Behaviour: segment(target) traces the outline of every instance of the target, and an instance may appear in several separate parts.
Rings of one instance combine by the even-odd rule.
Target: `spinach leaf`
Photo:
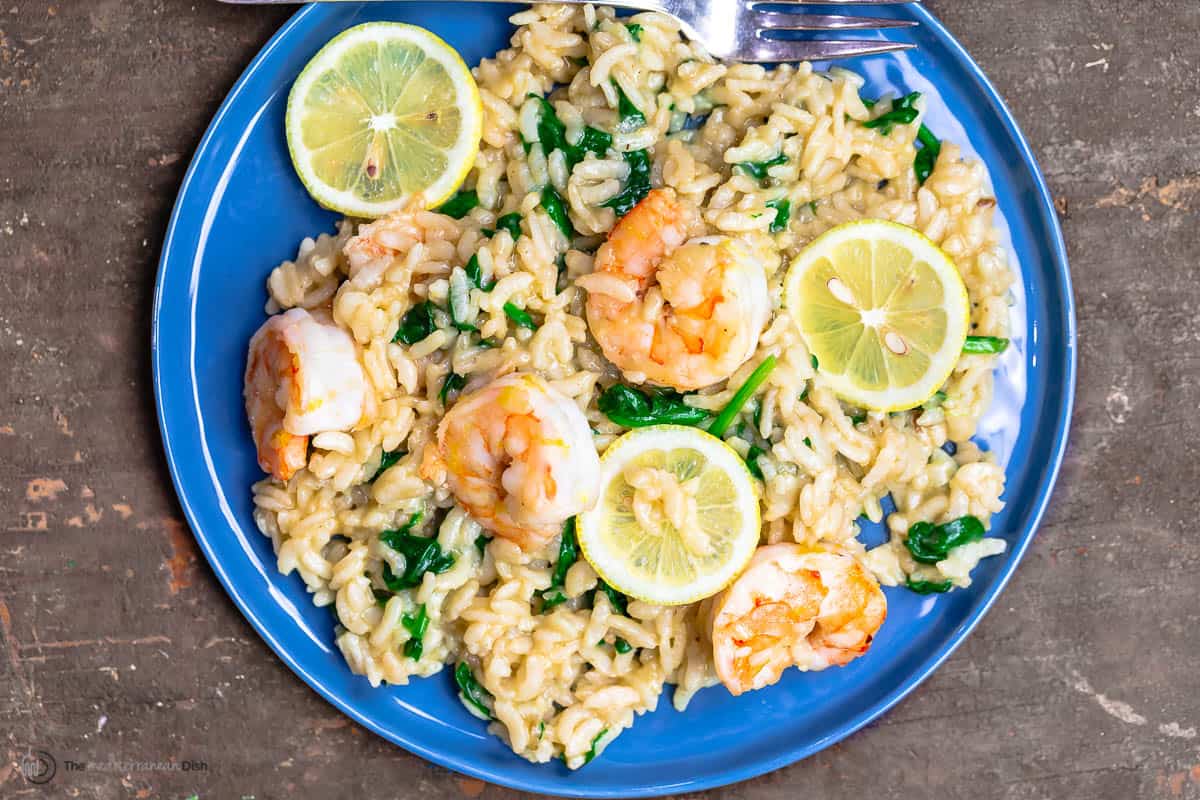
[[[405,565],[401,575],[395,575],[386,561],[383,565],[382,578],[389,591],[396,592],[419,586],[425,573],[442,574],[455,564],[455,554],[443,552],[435,538],[416,535],[411,532],[421,520],[423,514],[417,513],[412,516],[406,524],[399,529],[384,530],[380,535],[380,540],[391,549],[404,556]]]
[[[548,184],[543,189],[541,195],[541,205],[551,219],[569,241],[574,235],[574,230],[567,213],[563,200],[552,185]]]
[[[789,158],[785,155],[781,153],[778,155],[765,161],[759,162],[741,162],[734,165],[747,174],[761,181],[768,177],[767,171],[770,167],[786,163]]]
[[[566,575],[569,569],[578,559],[578,546],[576,536],[576,523],[575,518],[571,517],[566,522],[561,536],[559,553],[552,577],[552,586],[560,586],[564,584]]]
[[[496,220],[496,230],[507,230],[510,234],[514,242],[521,236],[521,229],[520,225],[521,219],[521,215],[517,212],[511,212],[511,213],[503,215]]]
[[[429,625],[429,620],[425,604],[421,604],[416,615],[401,615],[401,625],[411,634],[411,638],[406,642],[403,651],[404,655],[418,661],[423,653],[423,637]]]
[[[553,107],[544,97],[530,93],[528,97],[538,103],[538,116],[536,128],[538,135],[538,141],[542,146],[543,152],[548,156],[554,149],[566,149],[565,125],[559,120]]]
[[[386,537],[390,537],[394,534],[408,534],[420,524],[424,517],[423,511],[418,511],[410,516],[409,520],[402,525],[399,529],[392,529],[383,531],[380,535],[382,542],[391,546]]]
[[[542,613],[546,613],[554,607],[563,603],[568,599],[563,589],[567,572],[572,565],[578,560],[579,554],[575,528],[575,518],[571,517],[566,521],[561,537],[559,553],[551,580],[551,584],[547,589],[541,590],[538,594],[543,600]]]
[[[488,703],[493,697],[475,678],[469,666],[464,662],[459,662],[454,671],[454,678],[460,690],[459,695],[461,701],[478,716],[491,721],[494,717]]]
[[[618,654],[625,654],[631,651],[634,648],[623,638],[617,637],[614,643],[614,648]]]
[[[616,128],[623,133],[628,133],[643,127],[646,123],[645,115],[630,100],[614,79],[612,82],[618,94],[618,109],[619,121]]]
[[[919,115],[919,111],[915,106],[916,100],[921,96],[920,92],[912,92],[894,101],[891,109],[878,117],[861,124],[866,128],[879,129],[881,134],[887,136],[895,125],[912,123]]]
[[[482,276],[482,269],[479,263],[478,254],[473,254],[465,266],[464,270],[468,278],[474,286],[486,292],[490,292],[495,285],[495,279],[485,285]]]
[[[813,370],[819,370],[819,360],[815,354],[810,354],[810,360]]]
[[[436,328],[434,313],[435,307],[431,301],[425,301],[412,307],[403,317],[393,342],[411,345],[429,336]]]
[[[459,192],[435,210],[439,213],[447,215],[455,219],[461,219],[473,208],[479,206],[479,199],[477,193],[473,190]]]
[[[640,24],[633,23],[625,25],[634,41],[640,43],[641,39],[641,35],[643,31],[643,27]]]
[[[786,197],[765,202],[765,207],[776,209],[776,214],[768,229],[772,233],[777,233],[786,230],[790,216],[790,200]]]
[[[608,729],[604,729],[594,737],[589,750],[584,756],[583,764],[587,764],[596,757],[596,748],[601,739],[608,733]]]
[[[486,546],[491,540],[491,538],[485,534],[481,534],[474,539],[474,544],[478,551],[481,557],[485,554]]]
[[[765,450],[756,444],[751,444],[744,459],[748,469],[754,477],[760,480],[764,480],[763,474],[757,462],[757,458],[765,453]]]
[[[952,549],[983,538],[985,532],[983,524],[975,516],[964,516],[938,526],[927,522],[918,522],[910,526],[905,544],[914,559],[920,563],[933,564],[946,558]]]
[[[651,160],[647,150],[643,149],[624,153],[623,157],[629,167],[629,172],[624,189],[620,193],[601,204],[605,207],[613,209],[618,217],[623,216],[645,197],[650,192]]]
[[[374,474],[368,482],[373,482],[384,472],[399,461],[406,453],[407,451],[400,449],[390,451],[386,451],[382,454],[379,466]]]
[[[452,372],[447,375],[439,392],[439,398],[444,406],[447,402],[448,398],[450,394],[460,391],[466,385],[466,377]]]
[[[952,583],[948,580],[939,582],[919,580],[915,580],[911,578],[906,578],[906,587],[912,591],[919,594],[946,593],[952,588]]]
[[[612,144],[612,136],[605,132],[587,125],[584,129],[580,143],[576,146],[580,151],[577,161],[582,161],[586,152],[591,152],[598,156],[604,156]]]
[[[377,605],[381,608],[385,607],[390,598],[394,596],[393,593],[377,589],[372,589],[373,594]]]
[[[539,105],[537,126],[538,140],[547,156],[556,149],[563,152],[568,172],[586,157],[587,152],[592,152],[599,156],[603,156],[612,144],[612,138],[610,134],[589,126],[585,128],[579,144],[570,144],[566,137],[566,127],[557,116],[553,107],[546,99],[531,93],[528,98],[535,100]]]
[[[532,330],[536,330],[538,326],[533,320],[530,314],[523,309],[510,302],[506,302],[502,307],[507,317],[517,325]]]
[[[759,444],[760,440],[758,430],[760,426],[761,404],[756,402],[753,411],[754,426],[752,428],[744,422],[739,424],[736,435],[749,443],[749,447],[743,460],[751,474],[760,480],[764,480],[763,473],[757,462],[757,458],[766,453],[766,449]]]
[[[985,336],[967,336],[962,352],[965,354],[998,354],[1003,352],[1007,349],[1009,342],[1008,338]]]
[[[751,374],[708,428],[708,432],[719,438],[723,437],[726,430],[774,368],[777,360],[774,355],[768,355]]]
[[[550,587],[541,591],[540,596],[543,601],[541,612],[543,614],[547,613],[555,607],[567,601],[567,597],[561,587]]]
[[[919,184],[923,184],[928,178],[933,170],[941,150],[941,141],[923,124],[919,127],[917,138],[922,146],[918,151],[914,159],[914,172]]]
[[[615,384],[602,392],[598,400],[598,407],[611,421],[619,425],[633,428],[659,424],[674,424],[690,426],[699,426],[711,417],[707,411],[686,405],[678,393],[668,390],[647,393],[622,384]]]
[[[628,598],[603,580],[598,580],[598,590],[604,593],[613,609],[615,613],[627,616]]]

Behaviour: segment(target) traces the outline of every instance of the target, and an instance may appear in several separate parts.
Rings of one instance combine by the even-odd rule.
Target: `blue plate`
[[[377,19],[405,20],[432,28],[473,63],[506,45],[511,30],[505,18],[516,8],[478,4],[343,4],[308,6],[294,16],[251,63],[216,115],[184,178],[164,246],[155,299],[152,348],[157,407],[166,453],[181,505],[211,566],[243,613],[287,665],[331,703],[370,730],[438,764],[490,781],[526,790],[581,797],[640,796],[699,790],[755,776],[801,759],[843,738],[894,705],[946,658],[994,601],[1028,545],[1047,504],[1065,447],[1075,379],[1075,321],[1064,246],[1045,184],[1027,144],[997,94],[957,41],[920,5],[871,10],[919,19],[921,27],[896,34],[918,43],[916,51],[847,62],[869,78],[866,94],[919,90],[930,96],[929,127],[988,164],[1010,252],[1022,275],[1014,290],[1014,343],[1000,364],[995,401],[979,435],[1007,466],[1006,510],[994,519],[994,531],[1009,540],[1009,553],[982,562],[972,588],[943,596],[920,596],[902,589],[888,590],[889,618],[868,654],[847,667],[808,675],[791,670],[778,685],[734,699],[720,687],[700,692],[684,715],[674,712],[667,696],[589,766],[571,774],[559,762],[535,766],[515,756],[459,704],[448,671],[405,687],[373,688],[349,671],[333,644],[333,615],[312,605],[299,577],[277,575],[271,547],[252,522],[250,486],[260,476],[241,406],[241,378],[248,338],[263,320],[264,282],[271,267],[294,255],[300,238],[333,229],[334,216],[313,203],[291,170],[282,121],[290,84],[323,43],[350,25]]]

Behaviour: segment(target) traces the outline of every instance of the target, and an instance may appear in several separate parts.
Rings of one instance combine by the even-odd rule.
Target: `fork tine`
[[[922,0],[754,0],[753,5],[831,5],[854,6],[889,5],[914,4],[922,2]]]
[[[919,24],[914,20],[905,20],[851,16],[845,15],[799,14],[751,10],[750,23],[761,29],[806,31],[829,30],[878,29],[910,27]]]
[[[919,3],[923,0],[759,0],[765,4],[781,4],[792,5],[796,4],[813,5],[841,5],[854,6],[877,5],[893,5],[913,3]]]
[[[742,44],[731,58],[741,61],[774,63],[804,61],[817,61],[877,54],[912,49],[915,45],[908,43],[873,40],[793,40],[756,37]]]

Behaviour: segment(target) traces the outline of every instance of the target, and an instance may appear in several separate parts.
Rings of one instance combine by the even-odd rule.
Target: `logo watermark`
[[[98,761],[76,761],[64,758],[63,767],[66,772],[97,772],[120,773],[157,772],[208,772],[208,765],[206,761],[192,759],[161,761],[128,761],[120,760]]]
[[[61,761],[62,772],[85,772],[126,774],[152,772],[171,772],[204,773],[208,772],[209,766],[206,761],[198,759],[174,759],[162,761],[122,760],[87,761],[64,757]],[[20,772],[27,782],[34,784],[47,784],[59,773],[59,759],[45,750],[29,750],[21,758],[19,765]]]
[[[45,751],[35,750],[27,753],[20,759],[19,770],[27,782],[34,784],[45,784],[52,780],[57,772],[57,762],[53,755]]]

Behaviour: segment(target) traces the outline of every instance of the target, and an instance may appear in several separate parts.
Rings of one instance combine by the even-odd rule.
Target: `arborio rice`
[[[421,480],[417,469],[444,409],[440,393],[516,370],[535,371],[583,408],[601,452],[623,431],[597,410],[597,394],[620,377],[589,335],[576,278],[591,271],[592,256],[617,217],[605,204],[630,181],[630,151],[649,150],[652,183],[697,206],[711,230],[739,236],[763,256],[775,310],[753,357],[726,382],[689,396],[689,404],[719,410],[762,360],[773,354],[779,363],[725,440],[746,456],[751,425],[767,444],[756,462],[762,474],[762,542],[836,543],[861,555],[883,584],[946,579],[963,588],[979,558],[1004,551],[1003,540],[989,538],[956,550],[938,565],[917,565],[902,543],[911,524],[973,515],[985,522],[1003,507],[1004,471],[969,440],[992,395],[992,356],[964,355],[944,388],[944,401],[903,413],[859,415],[827,390],[790,318],[780,311],[780,286],[786,266],[805,244],[835,224],[866,217],[894,220],[922,231],[954,259],[970,293],[973,333],[1006,336],[1011,275],[998,241],[983,165],[961,161],[959,148],[947,142],[923,186],[913,171],[915,124],[875,130],[860,125],[890,108],[887,97],[869,109],[860,98],[861,77],[847,71],[718,63],[681,37],[675,22],[651,12],[616,21],[610,8],[543,5],[513,15],[512,46],[474,69],[486,111],[482,145],[468,182],[480,203],[460,219],[416,209],[370,224],[347,220],[333,233],[302,241],[297,257],[270,273],[268,310],[327,308],[359,346],[373,397],[368,416],[353,432],[316,435],[305,467],[285,483],[269,478],[253,486],[256,522],[274,544],[281,573],[298,572],[318,606],[334,606],[338,645],[352,670],[372,682],[399,684],[461,665],[476,714],[491,714],[490,730],[532,762],[561,757],[572,769],[586,763],[640,714],[655,708],[666,683],[674,685],[673,704],[682,711],[696,691],[716,683],[707,628],[710,601],[667,608],[632,600],[620,614],[582,558],[565,575],[567,602],[542,615],[532,597],[550,585],[559,542],[532,553],[485,531],[455,504],[447,489]],[[453,566],[395,594],[384,591],[383,565],[400,575],[406,559],[380,540],[381,531],[400,529],[418,512]],[[612,134],[612,147],[572,165],[531,141],[529,94],[547,98],[574,143],[587,125]],[[471,258],[492,291],[471,290],[454,315],[479,330],[460,333],[446,314],[449,296]],[[405,312],[427,300],[436,305],[429,334],[410,346],[394,340]],[[859,516],[878,522],[888,493],[898,509],[886,519],[892,541],[867,553],[857,540]],[[541,201],[546,184],[563,198],[576,234],[569,242]],[[535,315],[536,330],[514,323],[506,303]],[[761,179],[732,164],[772,161]],[[428,621],[418,649],[411,644],[422,605]],[[645,125],[622,125],[629,103],[644,117]],[[785,198],[791,219],[772,225]]]

